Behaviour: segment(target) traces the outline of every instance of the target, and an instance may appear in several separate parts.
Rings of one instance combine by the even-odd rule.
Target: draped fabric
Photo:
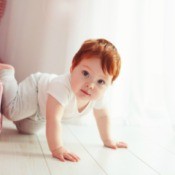
[[[122,69],[119,77],[112,86],[110,91],[111,97],[109,102],[112,116],[115,120],[116,124],[119,123],[133,125],[158,125],[160,124],[167,125],[175,123],[175,80],[173,77],[175,74],[175,55],[174,51],[175,43],[175,4],[174,0],[111,0],[107,1],[103,0],[90,0],[86,1],[76,0],[24,0],[26,1],[16,0],[12,1],[7,0],[5,12],[0,24],[0,56],[3,61],[13,64],[16,68],[16,74],[19,81],[29,74],[38,71],[57,73],[61,73],[65,71],[69,71],[72,57],[85,39],[94,38],[106,38],[115,44],[122,58]]]

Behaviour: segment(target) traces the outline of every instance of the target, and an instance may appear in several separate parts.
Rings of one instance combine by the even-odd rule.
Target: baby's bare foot
[[[6,64],[0,63],[0,70],[5,69],[14,69],[14,67],[8,64]]]

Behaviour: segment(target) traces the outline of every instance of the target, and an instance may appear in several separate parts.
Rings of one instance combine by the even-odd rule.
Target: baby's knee
[[[37,133],[38,132],[33,130],[29,127],[27,127],[22,124],[19,122],[13,122],[16,126],[17,129],[20,134],[22,134],[33,135]]]
[[[32,135],[33,134],[37,134],[44,126],[44,122],[31,120],[30,118],[28,118],[18,121],[14,121],[14,125],[15,124],[17,129],[20,134],[28,134]]]

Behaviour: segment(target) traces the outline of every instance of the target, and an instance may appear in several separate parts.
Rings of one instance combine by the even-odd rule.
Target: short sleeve
[[[47,93],[54,97],[59,103],[61,103],[62,106],[66,106],[68,103],[70,99],[70,90],[69,86],[65,85],[67,84],[61,81],[57,78],[56,78],[54,79],[50,82],[50,83],[48,87]]]

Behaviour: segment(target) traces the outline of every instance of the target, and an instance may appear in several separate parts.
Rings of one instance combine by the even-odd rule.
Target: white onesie
[[[63,120],[70,119],[76,117],[80,117],[85,115],[90,112],[93,108],[98,108],[96,109],[102,108],[105,106],[105,102],[104,98],[96,101],[91,101],[82,112],[79,112],[77,108],[77,105],[76,98],[71,88],[70,81],[70,74],[62,74],[64,75],[53,76],[55,75],[50,76],[50,78],[46,79],[48,78],[41,77],[38,83],[38,100],[40,108],[41,115],[46,116],[46,107],[47,95],[49,94],[52,96],[61,103],[61,105],[65,108],[64,111]]]
[[[46,110],[46,106],[47,98],[48,94],[52,95],[55,99],[59,101],[65,109],[63,115],[62,120],[65,120],[74,118],[84,116],[94,108],[100,109],[106,106],[105,97],[95,101],[91,101],[82,112],[78,112],[76,98],[71,88],[70,81],[70,74],[57,75],[53,74],[41,73],[39,72],[31,75],[18,84],[14,76],[14,70],[10,69],[5,69],[0,71],[0,80],[2,81],[4,90],[3,94],[2,103],[3,114],[9,119],[13,121],[20,132],[25,133],[32,134],[37,132],[41,128],[42,128],[45,122]]]

